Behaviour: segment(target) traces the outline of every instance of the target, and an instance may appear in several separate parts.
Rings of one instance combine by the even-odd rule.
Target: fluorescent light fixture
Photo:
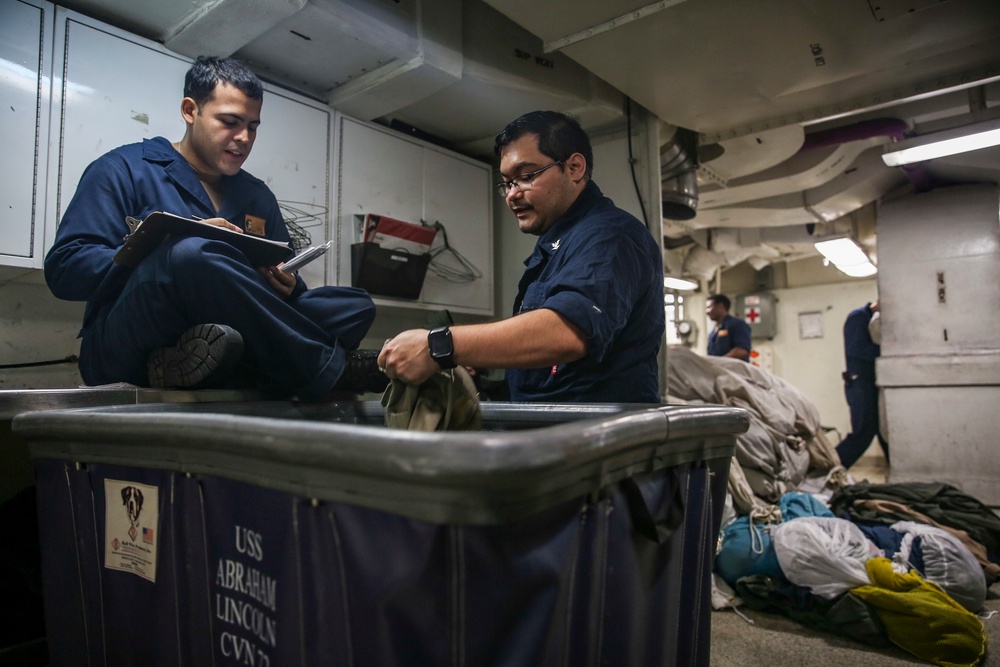
[[[869,261],[864,262],[866,263],[854,265],[835,265],[840,271],[851,277],[868,277],[877,274],[877,268]]]
[[[1000,145],[1000,120],[991,120],[945,131],[937,132],[891,144],[888,151],[882,155],[883,162],[888,166],[899,166]]]
[[[861,247],[853,239],[846,237],[815,242],[815,248],[841,271],[847,275],[854,277],[867,277],[875,274],[877,270]]]
[[[682,291],[695,291],[698,287],[698,283],[688,280],[670,277],[664,277],[664,287],[670,289]]]
[[[854,242],[851,238],[843,237],[814,243],[816,250],[833,263],[839,265],[851,265],[860,264],[869,261],[867,256],[858,244]]]

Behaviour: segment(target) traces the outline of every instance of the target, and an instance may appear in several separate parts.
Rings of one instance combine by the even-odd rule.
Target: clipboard
[[[185,218],[167,212],[153,212],[140,222],[131,217],[126,219],[131,231],[125,238],[124,244],[114,256],[114,263],[129,267],[135,267],[147,256],[169,235],[197,236],[229,243],[244,253],[254,266],[274,266],[280,263],[294,253],[289,244],[208,224],[201,221]]]

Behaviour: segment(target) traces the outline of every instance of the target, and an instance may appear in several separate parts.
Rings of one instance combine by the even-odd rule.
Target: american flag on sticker
[[[143,541],[147,543],[152,544],[154,540],[154,532],[152,528],[142,527],[142,537]]]

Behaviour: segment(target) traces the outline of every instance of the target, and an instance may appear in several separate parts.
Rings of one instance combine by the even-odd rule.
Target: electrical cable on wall
[[[632,132],[631,101],[630,97],[626,96],[627,136],[629,165],[634,187],[642,214],[645,226],[649,229],[649,222],[641,193],[639,188],[635,171],[635,160],[633,156],[632,137]]]
[[[428,225],[426,221],[420,220],[423,225],[434,228],[440,235],[442,242],[441,246],[430,251],[431,259],[428,269],[436,275],[449,282],[456,283],[466,283],[482,278],[483,274],[476,266],[450,245],[444,225],[438,221]]]
[[[59,359],[11,364],[4,364],[0,365],[0,370],[14,369],[45,366],[51,365],[68,364],[70,363],[75,364],[80,360],[76,355],[70,355],[64,358]]]

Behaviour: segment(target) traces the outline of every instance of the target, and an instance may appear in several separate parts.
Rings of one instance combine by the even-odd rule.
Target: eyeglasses
[[[533,181],[539,174],[556,165],[564,164],[565,160],[560,160],[551,163],[535,171],[516,176],[509,181],[503,181],[496,184],[497,190],[502,197],[506,198],[512,188],[516,186],[521,192],[530,188]]]

